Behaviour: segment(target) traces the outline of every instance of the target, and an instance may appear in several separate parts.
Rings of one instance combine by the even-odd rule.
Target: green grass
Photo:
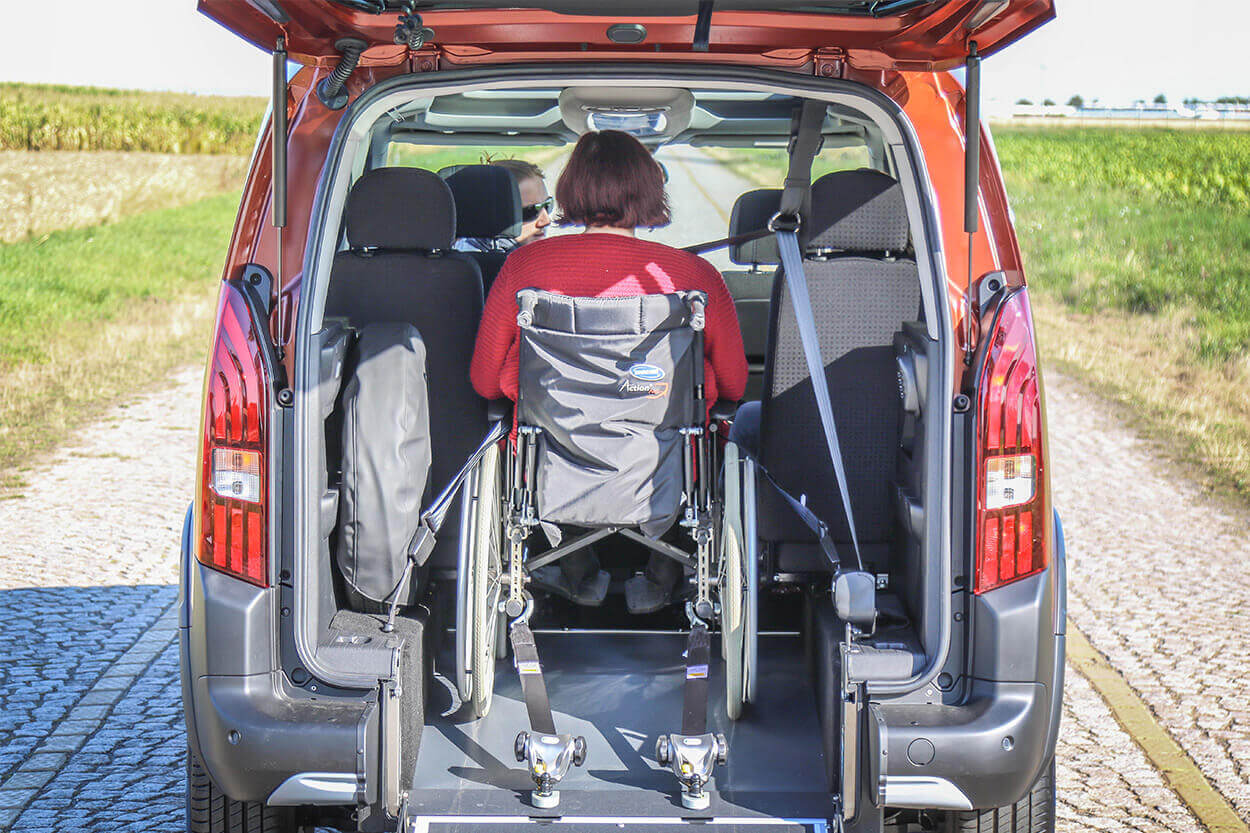
[[[1194,465],[1195,471],[1211,488],[1250,497],[1250,133],[1151,129],[997,129],[994,136],[1012,204],[1044,353],[1057,365],[1123,408],[1125,414],[1174,458]]]
[[[180,296],[188,284],[219,277],[232,219],[238,204],[238,194],[225,194],[179,208],[152,211],[111,225],[55,233],[42,243],[24,242],[0,247],[0,368],[19,361],[43,361],[47,356],[46,338],[60,328],[93,326],[126,313],[134,302]]]
[[[182,153],[249,154],[265,111],[265,98],[206,96],[36,84],[0,83],[0,150],[114,150]]]
[[[215,295],[239,197],[233,192],[183,206],[148,212],[107,225],[53,233],[44,239],[0,246],[0,472],[0,488],[20,487],[19,467],[39,458],[37,452],[56,446],[75,428],[98,416],[104,407],[161,384],[174,369],[203,361],[208,344]]]
[[[995,138],[1017,222],[1030,284],[1073,312],[1090,313],[1107,310],[1152,316],[1182,314],[1192,317],[1196,336],[1193,359],[1215,364],[1238,360],[1250,349],[1250,134],[1207,131],[1130,130],[999,130]]]

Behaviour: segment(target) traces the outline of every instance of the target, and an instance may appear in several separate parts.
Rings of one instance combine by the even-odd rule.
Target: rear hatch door
[[[699,0],[620,0],[609,4],[594,0],[435,0],[416,4],[425,24],[434,31],[432,42],[448,54],[477,62],[533,59],[537,57],[586,59],[593,53],[608,53],[612,58],[683,59],[704,55],[711,62],[726,56],[799,57],[805,52],[839,56],[858,69],[930,71],[961,66],[973,40],[985,56],[1015,41],[1055,16],[1052,0],[714,0],[704,48],[696,49]],[[396,26],[407,0],[198,0],[199,10],[263,49],[272,50],[278,37],[285,37],[292,59],[311,65],[336,59],[335,41],[346,36],[364,39],[375,50],[365,57],[397,59],[404,48],[394,46]]]

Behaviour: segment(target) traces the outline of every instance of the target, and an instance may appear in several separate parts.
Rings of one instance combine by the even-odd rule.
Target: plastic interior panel
[[[529,728],[516,674],[507,660],[499,667],[493,706],[486,719],[462,723],[454,716],[437,716],[452,709],[453,683],[437,674],[409,802],[413,815],[570,816],[781,818],[830,818],[834,811],[827,783],[816,705],[799,636],[761,636],[759,698],[742,719],[732,724],[725,715],[723,665],[714,662],[709,701],[709,730],[725,733],[730,745],[729,765],[718,768],[710,785],[711,808],[694,814],[681,808],[675,776],[655,763],[654,746],[658,734],[679,730],[682,707],[684,633],[539,632],[537,638],[558,730],[586,736],[589,752],[586,767],[572,770],[560,786],[561,806],[546,812],[527,803],[531,783],[523,765],[516,764],[512,748],[518,731]]]

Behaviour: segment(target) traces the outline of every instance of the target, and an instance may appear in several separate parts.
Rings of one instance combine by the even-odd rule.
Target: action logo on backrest
[[[659,398],[667,395],[670,386],[668,382],[661,381],[668,375],[665,370],[657,365],[645,363],[638,363],[631,366],[628,370],[629,376],[621,380],[619,391],[621,395],[641,394],[649,398]]]

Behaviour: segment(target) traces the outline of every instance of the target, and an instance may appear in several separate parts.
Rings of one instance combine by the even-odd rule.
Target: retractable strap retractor
[[[528,612],[531,608],[527,606],[527,612],[510,625],[510,638],[530,724],[530,731],[521,731],[516,737],[514,750],[517,761],[526,763],[535,788],[530,795],[535,808],[550,809],[558,806],[560,798],[555,786],[565,777],[572,766],[582,766],[586,761],[587,746],[584,737],[557,733],[533,633],[528,624]]]
[[[711,638],[706,624],[693,615],[693,608],[688,608],[693,624],[687,642],[682,728],[681,733],[660,735],[656,745],[656,759],[663,766],[669,767],[681,784],[681,802],[686,809],[705,810],[710,806],[710,797],[705,789],[715,765],[728,763],[728,743],[724,735],[707,732],[707,710],[711,653]]]

